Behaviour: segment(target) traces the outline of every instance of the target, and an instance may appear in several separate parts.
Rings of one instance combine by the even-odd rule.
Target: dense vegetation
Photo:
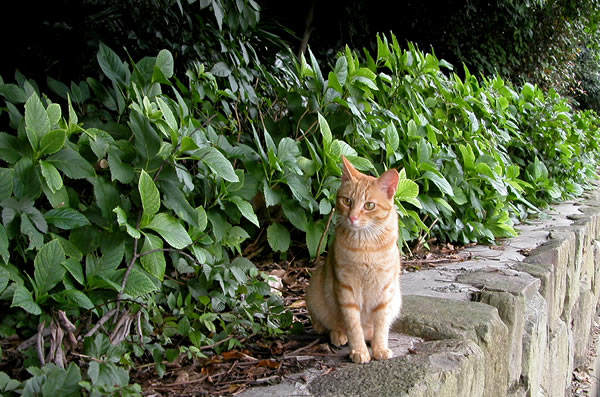
[[[17,360],[0,368],[0,392],[40,396],[119,393],[123,395],[140,393],[140,386],[130,379],[130,370],[151,362],[158,377],[164,375],[166,363],[183,358],[192,359],[238,347],[246,335],[272,336],[303,331],[257,264],[265,260],[285,262],[301,257],[315,257],[326,251],[332,207],[339,180],[341,154],[349,158],[357,168],[376,175],[394,166],[402,176],[396,198],[402,228],[401,243],[405,254],[431,237],[455,243],[484,242],[515,235],[514,225],[555,201],[581,195],[595,177],[599,150],[599,119],[593,111],[574,111],[568,99],[529,83],[514,85],[496,74],[478,78],[465,67],[457,75],[452,65],[410,44],[402,46],[393,34],[375,35],[376,49],[359,53],[348,46],[341,48],[327,67],[309,50],[299,58],[286,51],[262,57],[266,32],[249,39],[239,32],[256,29],[255,2],[236,2],[238,19],[219,10],[234,6],[233,2],[203,1],[202,12],[212,11],[218,26],[211,26],[220,47],[183,68],[169,49],[126,62],[127,53],[100,43],[96,58],[101,74],[68,84],[52,78],[40,83],[20,73],[0,78],[2,132],[0,136],[0,208],[0,304],[5,315],[0,320],[0,336],[16,341],[19,347],[4,344],[3,359]]]

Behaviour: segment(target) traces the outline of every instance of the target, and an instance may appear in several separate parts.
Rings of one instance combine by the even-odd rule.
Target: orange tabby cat
[[[391,358],[393,353],[388,347],[388,335],[390,325],[399,312],[401,304],[399,276],[400,270],[400,256],[397,244],[398,232],[398,220],[394,202],[399,176],[395,169],[390,169],[377,178],[363,174],[355,169],[346,158],[342,156],[343,162],[342,182],[337,194],[336,208],[337,212],[336,236],[324,264],[315,270],[306,293],[306,301],[315,331],[319,333],[329,332],[331,341],[334,345],[339,346],[349,343],[351,361],[358,363],[370,362],[371,357],[365,341],[371,341],[372,358],[379,360]]]

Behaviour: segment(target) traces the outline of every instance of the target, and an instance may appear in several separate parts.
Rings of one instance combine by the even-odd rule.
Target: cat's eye
[[[367,202],[364,204],[364,208],[369,211],[374,209],[376,205],[375,204],[374,202]]]
[[[343,204],[347,206],[351,206],[352,202],[352,199],[351,199],[347,197],[344,197],[341,199]]]

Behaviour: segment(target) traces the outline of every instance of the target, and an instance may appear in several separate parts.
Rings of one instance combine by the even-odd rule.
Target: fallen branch
[[[91,336],[105,323],[117,313],[117,309],[115,308],[107,312],[98,322],[93,328],[84,335],[84,337],[88,337]]]
[[[38,330],[36,344],[38,358],[41,366],[45,366],[44,351],[44,343],[43,338],[45,326],[45,322],[43,320],[38,326]]]
[[[17,346],[17,350],[20,351],[26,350],[28,348],[38,343],[39,333],[40,332],[38,332]],[[41,337],[43,338],[49,335],[50,335],[50,329],[46,328],[44,328]]]
[[[468,258],[459,257],[461,258],[448,258],[430,259],[426,259],[406,260],[402,261],[402,265],[414,265],[427,264],[444,263],[449,262],[447,263],[460,262],[465,260]]]

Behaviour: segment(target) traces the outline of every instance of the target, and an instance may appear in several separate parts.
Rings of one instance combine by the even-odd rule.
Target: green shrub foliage
[[[577,86],[576,73],[579,52],[587,45],[597,47],[597,27],[600,16],[598,0],[540,0],[524,1],[502,0],[486,2],[467,0],[460,11],[453,14],[447,23],[452,27],[448,44],[453,53],[458,54],[458,59],[479,73],[487,74],[498,72],[504,77],[520,83],[527,81],[537,84],[547,90],[552,88],[564,95],[573,95],[572,90]]]
[[[285,261],[291,253],[313,258],[327,249],[327,227],[339,183],[341,155],[347,156],[359,170],[376,175],[393,166],[401,171],[396,199],[404,247],[426,235],[457,243],[484,242],[515,235],[514,223],[554,201],[580,195],[594,178],[598,151],[598,120],[594,112],[574,112],[564,98],[530,84],[516,89],[497,76],[479,81],[466,70],[464,80],[452,72],[452,65],[412,46],[402,49],[394,37],[379,36],[377,53],[360,55],[347,48],[337,56],[331,70],[323,70],[310,51],[299,60],[281,53],[274,64],[263,64],[246,43],[228,52],[231,62],[194,63],[182,81],[176,74],[173,56],[168,49],[135,62],[126,62],[109,47],[101,44],[96,58],[104,75],[68,85],[49,79],[52,92],[41,93],[34,82],[17,73],[15,82],[0,81],[4,132],[0,132],[0,205],[3,214],[0,229],[0,298],[6,314],[0,321],[0,335],[25,337],[61,329],[66,339],[23,348],[30,379],[19,382],[0,374],[0,388],[44,393],[42,385],[59,378],[69,390],[85,389],[91,394],[114,393],[137,394],[140,386],[130,385],[129,370],[137,361],[152,361],[159,376],[165,374],[164,360],[203,355],[208,344],[218,351],[235,347],[241,334],[275,335],[299,329],[282,300],[252,260],[257,254]],[[64,359],[67,348],[92,358],[80,369]]]

